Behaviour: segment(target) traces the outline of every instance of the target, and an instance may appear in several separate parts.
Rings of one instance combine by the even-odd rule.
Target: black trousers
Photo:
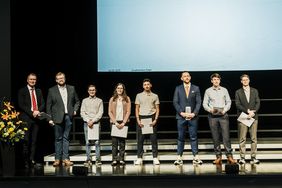
[[[35,156],[36,148],[37,138],[39,127],[38,123],[35,121],[33,122],[29,122],[27,127],[28,129],[28,130],[25,135],[23,142],[23,157],[25,162],[29,162],[31,160],[35,160]]]

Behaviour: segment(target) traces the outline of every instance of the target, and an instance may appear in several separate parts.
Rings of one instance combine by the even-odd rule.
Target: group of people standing
[[[74,86],[66,84],[66,78],[64,73],[60,72],[56,74],[56,85],[50,88],[48,92],[46,105],[40,88],[35,88],[37,77],[34,73],[29,74],[27,78],[27,85],[19,90],[18,95],[18,103],[23,120],[28,123],[28,130],[23,143],[23,154],[26,168],[36,164],[35,158],[36,142],[38,133],[39,125],[42,120],[47,120],[50,125],[54,127],[55,143],[55,160],[52,166],[56,167],[60,165],[69,166],[74,165],[69,156],[69,136],[72,125],[72,119],[80,109],[80,114],[83,120],[84,131],[86,146],[86,157],[85,166],[92,166],[91,146],[94,141],[96,158],[95,165],[101,165],[100,144],[100,139],[90,140],[88,131],[96,126],[100,131],[101,127],[100,122],[104,112],[103,101],[96,96],[96,85],[88,85],[88,92],[89,96],[83,99],[80,108],[80,101]],[[220,146],[222,137],[228,162],[232,164],[237,162],[232,156],[232,150],[229,135],[229,122],[227,113],[231,106],[231,102],[230,97],[226,88],[220,86],[221,76],[216,73],[211,75],[212,86],[205,91],[203,103],[202,101],[199,87],[191,83],[191,77],[188,71],[184,71],[181,75],[182,84],[176,87],[173,98],[173,103],[176,113],[178,135],[177,144],[177,152],[178,156],[174,164],[179,165],[183,164],[183,154],[185,142],[185,134],[188,126],[188,129],[193,157],[193,164],[201,164],[203,163],[198,154],[198,139],[197,135],[198,125],[198,114],[202,105],[208,113],[209,124],[213,139],[216,158],[212,163],[217,164],[222,164],[222,155]],[[145,137],[149,136],[152,144],[153,164],[159,166],[157,135],[157,126],[160,112],[158,95],[152,92],[152,84],[150,79],[143,79],[143,92],[137,94],[135,100],[135,114],[137,126],[136,130],[137,134],[137,159],[134,165],[141,165],[143,162],[143,145]],[[240,154],[241,157],[239,163],[243,164],[246,163],[245,159],[246,147],[245,145],[248,129],[251,137],[251,153],[252,163],[258,164],[260,162],[256,159],[257,141],[257,112],[260,106],[260,100],[257,90],[249,86],[250,78],[245,74],[241,76],[242,88],[236,91],[235,99],[238,115],[242,112],[246,113],[249,118],[256,118],[252,125],[248,127],[242,123],[238,122]],[[126,89],[124,83],[118,83],[115,88],[112,96],[109,101],[108,112],[111,127],[116,126],[117,129],[122,129],[127,126],[130,118],[131,110],[131,99],[126,93]],[[126,138],[122,137],[112,136],[112,165],[125,165],[125,152]],[[142,130],[145,126],[144,119],[150,119],[149,127],[152,127],[152,132],[148,134],[143,134]],[[46,113],[43,112],[46,106]]]

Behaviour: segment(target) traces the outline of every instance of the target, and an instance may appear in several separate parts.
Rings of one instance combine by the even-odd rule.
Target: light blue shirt
[[[231,105],[231,100],[227,89],[223,87],[219,86],[218,88],[212,87],[206,89],[204,96],[203,105],[204,109],[209,112],[215,107],[218,108],[223,108],[224,113],[225,113],[230,109]]]

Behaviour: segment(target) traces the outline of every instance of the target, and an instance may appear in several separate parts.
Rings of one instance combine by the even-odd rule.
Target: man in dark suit
[[[20,115],[23,121],[27,122],[28,130],[25,135],[23,145],[23,156],[26,168],[30,168],[30,165],[35,165],[35,160],[36,144],[39,127],[40,122],[39,117],[40,119],[40,114],[45,108],[45,102],[43,97],[42,92],[39,88],[35,88],[37,78],[36,74],[32,73],[30,73],[27,77],[27,86],[24,87],[19,90],[18,95],[18,104],[19,108],[22,113]]]
[[[56,74],[56,80],[57,84],[49,89],[47,98],[46,111],[50,116],[49,124],[54,126],[55,140],[55,160],[52,166],[56,167],[62,164],[65,166],[70,166],[74,163],[70,161],[69,154],[69,134],[71,130],[72,124],[72,120],[73,116],[75,116],[80,105],[80,102],[74,86],[68,85],[65,82],[65,74],[61,72]]]
[[[244,74],[240,77],[242,85],[242,88],[238,89],[235,94],[235,101],[237,109],[237,113],[238,117],[243,112],[247,114],[249,118],[254,118],[255,120],[250,127],[249,127],[238,121],[239,143],[240,151],[240,155],[241,159],[239,161],[240,164],[244,164],[246,163],[245,159],[246,145],[245,147],[247,133],[249,129],[249,131],[251,139],[251,164],[259,164],[259,160],[256,159],[257,145],[257,135],[258,119],[258,115],[257,113],[260,107],[260,100],[258,92],[256,89],[249,86],[250,80],[248,74]]]
[[[181,77],[183,84],[176,87],[174,94],[173,100],[173,104],[176,110],[176,114],[178,133],[178,140],[177,151],[178,157],[174,164],[177,165],[182,165],[183,161],[182,157],[184,148],[185,140],[185,134],[187,127],[189,132],[191,147],[193,156],[193,164],[203,164],[198,155],[198,140],[197,136],[198,124],[198,115],[201,105],[201,97],[199,87],[190,83],[191,77],[188,71],[183,71]]]

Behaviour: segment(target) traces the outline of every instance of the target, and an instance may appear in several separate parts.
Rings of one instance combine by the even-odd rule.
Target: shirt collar
[[[246,91],[250,91],[250,86],[243,86],[243,90]]]
[[[188,86],[190,88],[191,87],[191,83],[189,82],[188,84],[184,83],[183,82],[184,88]]]
[[[152,94],[151,90],[150,92],[143,91],[144,95],[150,96]]]
[[[93,97],[89,96],[88,98],[92,100],[92,99],[96,99],[96,96]]]
[[[27,84],[28,90],[30,90],[34,89],[35,91],[35,87],[32,87],[28,85]]]
[[[65,89],[66,87],[66,85],[62,86],[58,85],[58,88],[61,89]]]
[[[212,89],[215,90],[221,90],[221,86],[217,87],[217,88],[213,86],[212,85]]]

